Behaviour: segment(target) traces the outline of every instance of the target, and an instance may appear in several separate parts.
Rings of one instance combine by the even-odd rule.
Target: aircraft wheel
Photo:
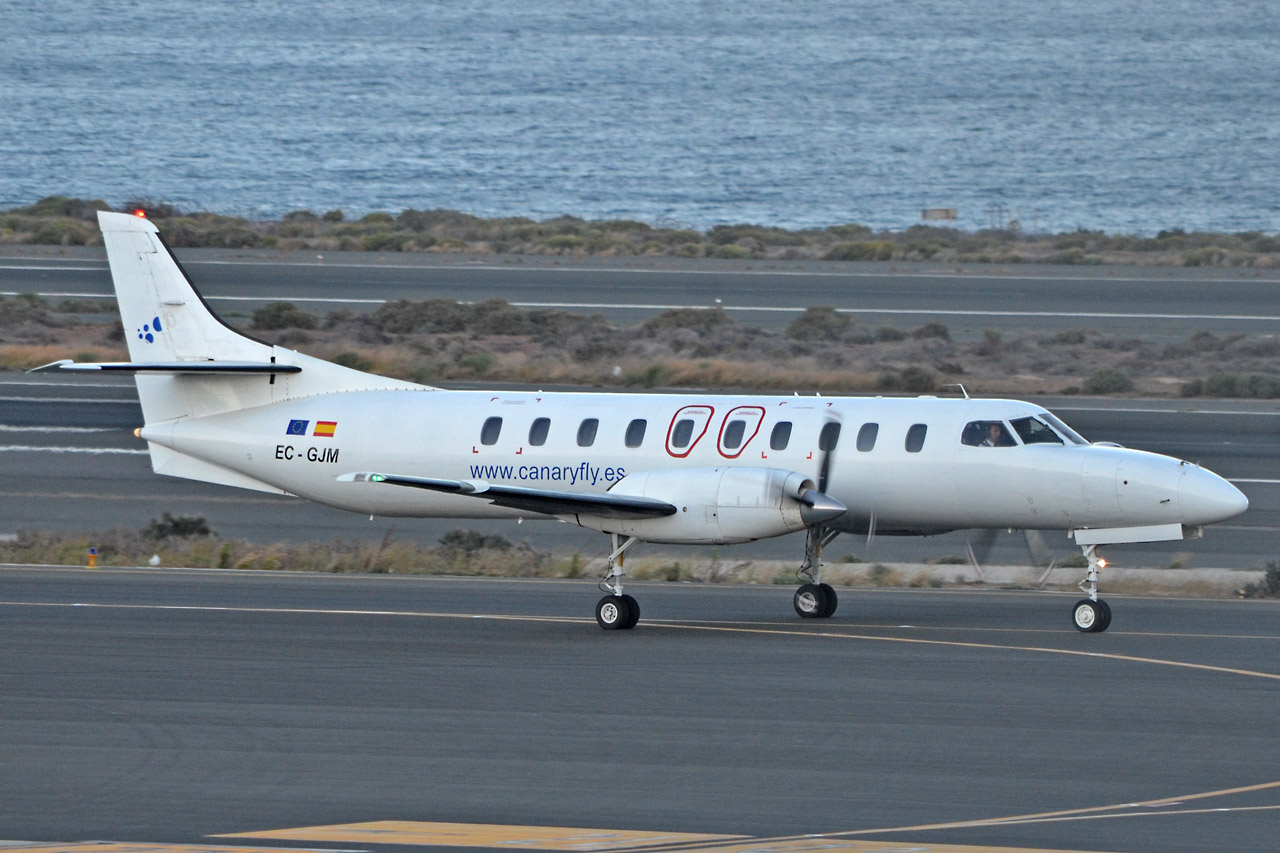
[[[819,618],[825,615],[827,604],[826,595],[820,585],[807,583],[800,586],[794,595],[793,602],[797,614],[803,618]]]
[[[1112,615],[1111,609],[1108,603],[1100,598],[1096,603],[1100,612],[1100,620],[1097,627],[1093,630],[1096,632],[1102,632],[1106,631],[1111,623]]]
[[[1072,614],[1072,621],[1075,628],[1082,632],[1097,632],[1104,629],[1104,605],[1102,601],[1096,602],[1089,599],[1082,599],[1074,606]]]
[[[626,623],[631,618],[630,609],[624,596],[606,595],[596,604],[596,619],[601,628],[612,630],[627,627]]]
[[[640,607],[637,600],[632,596],[628,594],[624,594],[620,597],[628,609],[628,617],[624,623],[620,626],[623,629],[631,629],[638,623],[640,616]]]
[[[837,609],[838,601],[838,597],[833,587],[826,583],[821,583],[818,585],[825,597],[825,606],[821,614],[821,618],[827,618],[832,616]]]

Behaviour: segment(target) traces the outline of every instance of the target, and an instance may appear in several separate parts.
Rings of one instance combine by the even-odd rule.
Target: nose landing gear
[[[1107,564],[1097,553],[1097,545],[1081,545],[1083,553],[1088,562],[1088,570],[1085,578],[1080,582],[1079,588],[1089,596],[1076,603],[1072,611],[1072,623],[1076,629],[1082,632],[1098,633],[1107,630],[1111,622],[1111,610],[1108,604],[1098,597],[1098,573]]]

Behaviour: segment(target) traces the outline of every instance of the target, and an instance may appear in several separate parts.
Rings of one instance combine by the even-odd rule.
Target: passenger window
[[[906,438],[905,446],[906,452],[917,453],[922,449],[927,433],[927,425],[923,424],[916,424],[909,428]]]
[[[546,417],[539,417],[534,420],[530,428],[528,441],[531,446],[543,446],[547,439],[550,423],[550,419]]]
[[[770,446],[772,450],[781,451],[787,448],[791,434],[792,428],[792,422],[781,421],[776,424],[772,431],[770,439]]]
[[[1016,443],[1002,421],[977,421],[967,424],[962,435],[962,443],[967,446],[982,447],[1014,447]]]
[[[834,450],[838,443],[841,427],[840,423],[832,421],[827,423],[823,426],[819,436],[819,450],[826,452]]]
[[[645,435],[647,423],[646,419],[634,419],[629,424],[625,436],[625,445],[629,448],[636,448],[641,446]]]
[[[877,438],[879,425],[876,423],[866,423],[860,429],[857,437],[856,446],[858,451],[863,452],[870,452],[874,448]]]
[[[503,419],[497,416],[486,419],[483,425],[481,433],[481,444],[489,446],[494,445],[497,441],[501,431]]]
[[[1012,425],[1025,445],[1041,443],[1064,444],[1060,436],[1042,422],[1032,417],[1027,417],[1011,421]]]
[[[675,425],[672,432],[671,445],[676,448],[682,449],[688,446],[692,437],[695,422],[691,419],[680,419]]]
[[[741,446],[743,437],[745,432],[746,422],[741,420],[733,420],[726,426],[723,437],[723,448],[733,450]]]
[[[599,421],[595,418],[588,418],[583,420],[579,428],[577,436],[577,444],[581,447],[589,447],[593,445],[596,437]]]

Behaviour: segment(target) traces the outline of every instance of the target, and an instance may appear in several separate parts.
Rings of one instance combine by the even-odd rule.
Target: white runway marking
[[[0,447],[0,452],[36,452],[93,454],[97,455],[106,454],[145,455],[150,451],[142,449],[70,447],[6,445]]]
[[[57,266],[21,264],[0,264],[0,269],[11,270],[29,270],[52,271],[106,271],[106,265],[98,266]]]
[[[659,275],[842,278],[905,278],[1071,282],[1091,281],[1089,276],[1043,273],[1033,270],[1014,274],[988,272],[980,269],[903,271],[892,269],[871,271],[835,270],[732,269],[710,268],[663,269],[650,267],[538,266],[519,264],[484,263],[408,263],[386,264],[338,262],[322,260],[287,260],[281,259],[239,260],[188,259],[183,261],[184,266],[271,266],[377,270],[468,270],[543,273],[575,273],[595,275]],[[1118,276],[1101,279],[1108,283],[1117,282],[1140,283],[1182,281],[1192,284],[1233,284],[1246,283],[1263,286],[1280,282],[1274,279],[1212,278],[1176,279],[1157,273],[1151,276]],[[105,260],[96,265],[58,266],[64,261],[51,259],[24,259],[22,263],[0,264],[0,269],[108,271]],[[77,260],[75,264],[94,264],[90,261]],[[36,266],[37,261],[49,264]]]
[[[1086,320],[1106,319],[1203,321],[1208,320],[1273,323],[1280,322],[1280,315],[1200,314],[1050,311],[991,311],[944,309],[869,308],[838,308],[836,313],[867,315],[1039,318],[1068,318]],[[509,305],[522,308],[659,311],[721,308],[726,311],[750,313],[804,313],[808,306],[709,305],[705,304],[589,302],[532,302],[512,301]],[[380,305],[390,301],[385,299],[338,297],[311,297],[280,295],[240,296],[221,296],[204,294],[207,301],[259,302],[284,301],[299,303]],[[105,299],[114,298],[113,294],[70,292],[37,292],[37,296]],[[18,296],[18,291],[2,291],[1,296]],[[473,304],[461,300],[459,304]]]
[[[16,426],[0,424],[0,432],[36,432],[59,433],[90,433],[111,432],[116,431],[109,428],[75,427],[53,426]]]
[[[137,404],[137,398],[119,398],[105,399],[83,398],[0,396],[0,402],[60,403],[95,404]]]
[[[21,381],[8,380],[0,382],[0,386],[38,387],[85,388],[127,388],[132,389],[134,385],[132,380],[125,382],[106,382],[102,381],[86,382],[62,381]]]
[[[115,299],[115,294],[72,292],[48,292],[42,291],[32,294],[43,298],[58,297],[80,298]],[[25,291],[0,291],[0,296],[14,297],[28,293]]]

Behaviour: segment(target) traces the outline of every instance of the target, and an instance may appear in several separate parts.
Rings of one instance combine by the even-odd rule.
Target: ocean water
[[[726,221],[798,227],[854,222],[896,229],[918,223],[922,207],[957,208],[964,229],[1015,218],[1027,229],[1151,233],[1162,228],[1280,231],[1280,4],[1272,0],[1026,0],[875,2],[822,0],[604,3],[573,0],[450,2],[323,0],[295,4],[241,0],[0,0],[0,209],[59,193],[122,202],[137,197],[252,217],[273,217],[294,209],[366,211],[445,207],[487,216],[629,218],[705,227]]]

